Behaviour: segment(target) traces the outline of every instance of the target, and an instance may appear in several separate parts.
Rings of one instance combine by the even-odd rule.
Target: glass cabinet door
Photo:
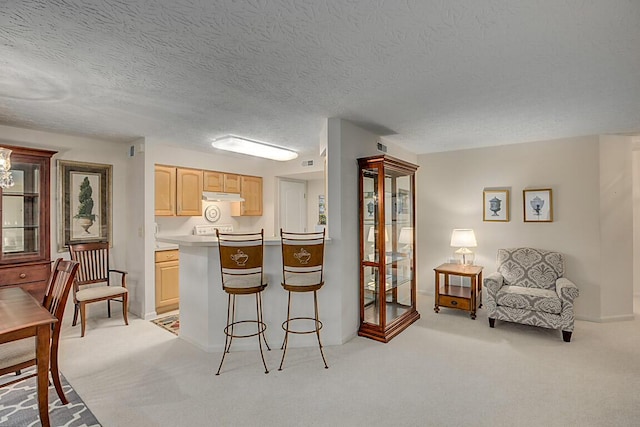
[[[368,158],[359,159],[360,171],[360,247],[361,259],[360,282],[361,304],[360,311],[361,323],[359,335],[386,342],[420,317],[416,309],[415,259],[413,255],[415,234],[414,229],[414,191],[416,166],[387,156],[376,156]]]
[[[5,261],[17,258],[24,259],[41,257],[41,214],[40,210],[41,202],[41,163],[22,161],[18,155],[13,159],[11,172],[15,183],[12,187],[2,189],[2,234],[0,259]]]

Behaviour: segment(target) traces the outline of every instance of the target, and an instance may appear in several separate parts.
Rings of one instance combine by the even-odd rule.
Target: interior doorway
[[[281,178],[279,181],[279,220],[280,228],[290,232],[307,232],[307,201],[306,199],[307,185],[306,181],[290,180]]]

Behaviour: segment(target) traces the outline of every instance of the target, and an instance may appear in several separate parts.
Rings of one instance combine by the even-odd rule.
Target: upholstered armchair
[[[523,247],[525,248],[498,249],[497,258],[497,272],[485,277],[484,284],[487,294],[485,305],[488,315],[490,328],[495,327],[495,319],[561,330],[565,342],[570,342],[574,326],[574,300],[580,295],[576,285],[564,277],[564,261],[562,253]]]

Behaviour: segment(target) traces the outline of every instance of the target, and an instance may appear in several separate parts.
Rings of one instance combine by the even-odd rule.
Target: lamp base
[[[472,251],[467,248],[460,248],[454,252],[455,258],[456,259],[458,264],[467,265],[473,265],[475,259],[475,255],[473,251]]]

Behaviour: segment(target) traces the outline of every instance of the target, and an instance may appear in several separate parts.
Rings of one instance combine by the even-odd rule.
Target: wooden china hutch
[[[11,150],[11,169],[14,185],[0,190],[0,218],[2,222],[0,229],[0,287],[19,286],[29,292],[39,301],[43,300],[46,284],[51,270],[50,247],[50,159],[56,152],[52,151],[11,146],[0,145]]]
[[[416,265],[414,253],[415,231],[415,172],[419,166],[385,155],[380,155],[359,159],[360,280],[360,320],[359,335],[380,341],[387,342],[421,317],[416,308]]]

